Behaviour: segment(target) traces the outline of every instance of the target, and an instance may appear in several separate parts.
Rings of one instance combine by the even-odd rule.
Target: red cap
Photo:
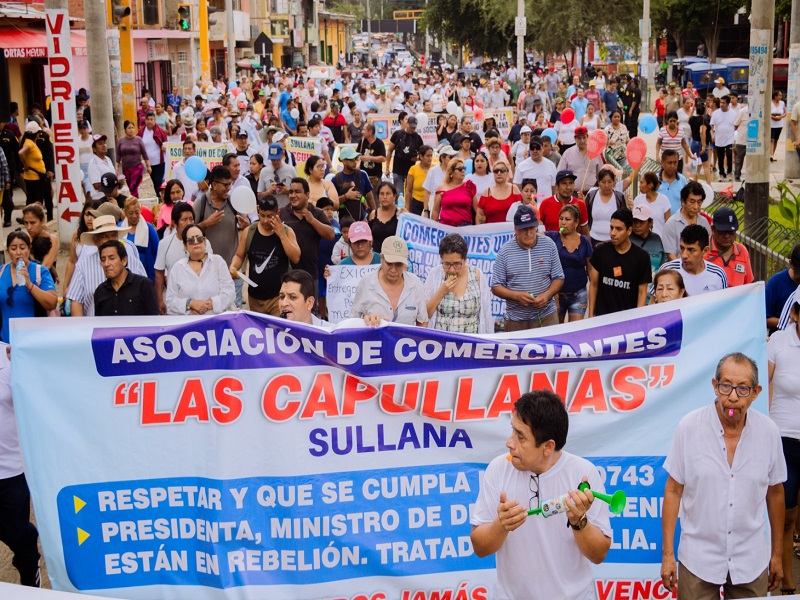
[[[588,128],[585,126],[579,126],[575,128],[574,133],[575,136],[582,135],[588,135]]]

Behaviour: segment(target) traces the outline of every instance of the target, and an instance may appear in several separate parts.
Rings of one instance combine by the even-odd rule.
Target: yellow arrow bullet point
[[[80,528],[77,528],[77,532],[78,540],[79,545],[82,545],[90,535],[89,533]]]
[[[86,506],[86,502],[76,496],[73,496],[74,508],[75,513],[77,514],[82,508]]]

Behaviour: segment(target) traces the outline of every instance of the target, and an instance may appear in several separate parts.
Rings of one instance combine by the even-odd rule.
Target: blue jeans
[[[558,306],[559,322],[563,321],[566,314],[584,316],[588,306],[588,292],[586,287],[572,293],[558,293]]]

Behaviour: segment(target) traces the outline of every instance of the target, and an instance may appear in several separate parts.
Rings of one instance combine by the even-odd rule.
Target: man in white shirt
[[[512,432],[505,444],[510,452],[494,458],[486,469],[471,518],[471,540],[476,555],[482,558],[496,553],[496,573],[494,598],[536,600],[553,600],[559,598],[583,600],[594,596],[594,577],[592,564],[603,563],[611,544],[608,504],[594,501],[592,491],[605,492],[597,467],[585,459],[562,450],[567,438],[569,420],[562,398],[549,390],[539,390],[522,395],[515,403],[511,423]],[[557,502],[547,503],[554,491],[564,495]],[[591,489],[575,490],[580,481],[588,482]],[[529,514],[529,509],[547,517]]]
[[[106,173],[116,173],[116,169],[114,163],[111,158],[107,156],[107,135],[94,135],[92,145],[93,155],[89,162],[88,171],[88,179],[92,187],[89,191],[93,200],[96,200],[105,198],[105,194],[100,188],[101,177]]]
[[[662,524],[662,584],[674,594],[680,582],[680,598],[717,598],[722,585],[726,598],[762,597],[779,586],[783,575],[781,558],[783,537],[784,499],[783,486],[787,473],[778,426],[765,414],[747,410],[763,389],[758,383],[758,368],[754,360],[741,353],[725,355],[718,363],[712,385],[716,396],[713,403],[689,413],[679,424],[664,465],[668,475],[664,493]],[[681,515],[679,565],[673,552],[675,531],[679,510]],[[767,536],[766,512],[771,532]]]
[[[698,224],[686,225],[680,235],[680,259],[672,260],[662,265],[659,270],[676,270],[682,275],[687,295],[693,297],[709,292],[728,288],[727,274],[723,268],[704,259],[709,250],[709,235],[707,230]]]
[[[423,200],[424,210],[431,211],[433,206],[433,200],[436,191],[444,180],[447,167],[452,156],[456,156],[457,152],[451,145],[445,145],[439,152],[439,166],[430,168],[423,184],[424,196]]]
[[[715,87],[712,91],[712,95],[717,98],[721,98],[725,96],[730,94],[730,90],[725,86],[725,82],[724,78],[720,77],[715,80]]]
[[[38,531],[30,519],[31,505],[30,493],[26,482],[12,395],[9,350],[9,345],[0,344],[0,504],[2,508],[2,526],[0,526],[0,541],[7,544],[13,555],[12,564],[19,572],[21,586],[41,587],[38,545]],[[9,592],[9,596],[18,596],[14,592]],[[28,596],[20,592],[19,596]]]
[[[720,109],[715,111],[712,115],[710,122],[712,129],[712,141],[714,142],[716,150],[720,181],[727,181],[727,175],[732,174],[732,150],[735,139],[735,122],[739,111],[735,111],[730,108],[730,96],[726,95],[720,98]],[[726,159],[728,170],[725,170]]]
[[[198,190],[198,183],[187,176],[185,170],[185,164],[188,159],[196,154],[196,144],[191,140],[184,140],[182,148],[183,159],[175,164],[172,169],[172,179],[178,179],[182,184],[184,191],[184,199],[193,200],[195,194]]]
[[[739,102],[738,94],[735,92],[731,92],[730,97],[730,110],[736,111],[736,117],[734,122],[735,132],[735,137],[733,150],[734,164],[734,168],[733,172],[735,181],[740,182],[744,162],[746,155],[747,131],[747,126],[749,119],[749,113],[747,105]]]
[[[521,186],[524,179],[536,179],[538,192],[545,196],[556,193],[555,180],[557,172],[556,166],[550,161],[543,158],[543,145],[541,136],[532,136],[529,143],[530,156],[517,165],[513,181],[516,185]]]

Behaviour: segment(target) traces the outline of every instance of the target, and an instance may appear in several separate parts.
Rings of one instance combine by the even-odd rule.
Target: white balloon
[[[325,91],[325,95],[329,100],[332,95],[333,93],[333,89],[331,87],[327,87]]]
[[[294,119],[298,119],[300,115],[299,110],[300,109],[294,108],[290,110],[290,116]]]
[[[451,101],[447,103],[446,108],[447,113],[451,115],[455,115],[457,111],[458,107],[456,103],[453,101]]]
[[[715,198],[715,193],[711,185],[705,182],[700,182],[705,192],[705,198],[701,208],[705,208],[709,206],[713,202]]]
[[[415,115],[417,119],[418,128],[423,128],[427,127],[429,119],[427,114],[425,113],[421,112]]]
[[[463,110],[459,107],[457,105],[456,110],[455,114],[459,120],[460,119],[463,117]]]
[[[244,215],[255,212],[257,207],[256,196],[249,185],[243,185],[238,187],[231,192],[230,199],[231,204],[237,212]]]
[[[237,103],[242,102],[246,103],[247,101],[247,97],[245,93],[243,92],[237,96],[236,101]]]

